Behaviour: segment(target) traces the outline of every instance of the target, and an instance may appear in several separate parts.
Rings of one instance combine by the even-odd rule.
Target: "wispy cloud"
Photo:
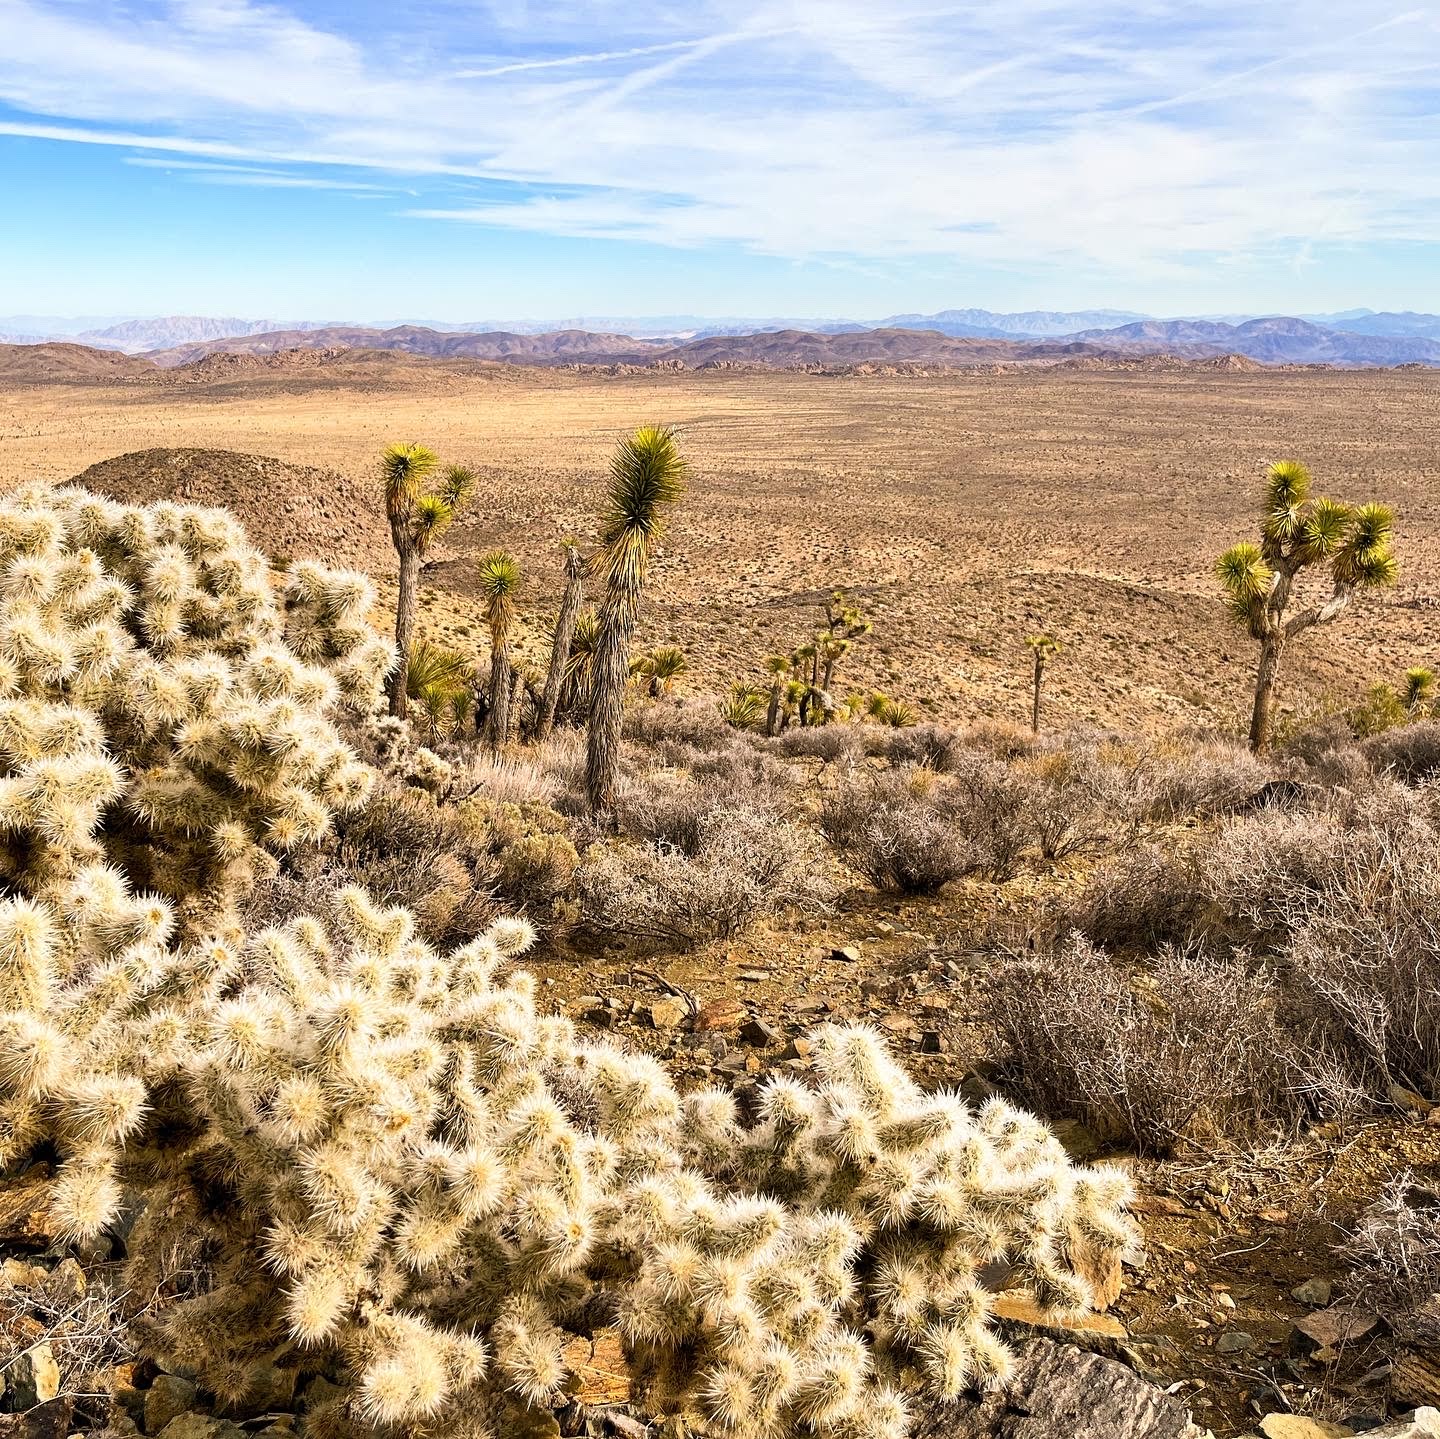
[[[401,186],[373,184],[351,179],[329,179],[314,175],[288,173],[277,170],[228,165],[216,162],[148,156],[126,156],[124,162],[133,167],[154,169],[179,173],[197,183],[259,188],[335,190],[349,193],[370,192],[393,195],[403,193]]]
[[[1440,170],[1432,162],[1440,102],[1440,0],[1359,16],[1350,0],[1010,0],[993,5],[887,0],[700,0],[681,11],[662,0],[562,0],[441,7],[430,31],[396,37],[379,8],[352,7],[342,29],[291,8],[245,0],[143,0],[130,8],[75,7],[60,0],[0,0],[7,63],[0,72],[1,133],[127,147],[151,157],[163,152],[217,164],[190,174],[216,184],[382,191],[396,177],[452,176],[488,182],[478,200],[434,193],[408,211],[418,219],[692,248],[721,244],[774,255],[867,262],[933,256],[1071,274],[1181,276],[1199,263],[1291,262],[1319,234],[1328,245],[1440,239]],[[333,168],[386,172],[350,182]]]

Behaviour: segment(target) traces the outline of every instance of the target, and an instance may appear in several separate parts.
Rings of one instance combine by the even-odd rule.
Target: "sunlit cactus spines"
[[[0,867],[11,886],[37,896],[102,860],[119,865],[134,883],[160,891],[181,905],[187,925],[207,924],[271,863],[269,856],[324,837],[333,814],[364,801],[370,775],[341,741],[330,717],[340,704],[373,705],[392,661],[390,648],[367,624],[373,594],[365,577],[299,563],[276,589],[267,562],[225,512],[172,504],[130,508],[77,489],[24,491],[0,508],[0,812],[4,820]]]
[[[207,1189],[217,1266],[215,1287],[168,1312],[158,1340],[168,1360],[191,1366],[219,1391],[263,1355],[289,1344],[346,1378],[335,1422],[349,1434],[439,1432],[464,1413],[561,1402],[568,1379],[565,1342],[606,1314],[617,1325],[645,1393],[694,1411],[722,1432],[772,1439],[802,1431],[831,1436],[907,1432],[899,1371],[913,1366],[933,1391],[948,1394],[1004,1378],[1010,1357],[992,1328],[982,1266],[1004,1260],[1050,1309],[1088,1304],[1081,1260],[1129,1250],[1128,1180],[1117,1170],[1075,1168],[1040,1122],[997,1101],[977,1112],[955,1095],[922,1092],[868,1027],[830,1025],[813,1034],[816,1080],[773,1079],[761,1090],[756,1118],[742,1123],[733,1097],[715,1089],[681,1097],[655,1059],[578,1041],[570,1022],[537,1014],[532,977],[509,966],[535,939],[525,921],[501,919],[472,943],[445,955],[419,941],[410,915],[349,889],[339,896],[330,939],[312,920],[257,934],[210,968],[188,959],[183,972],[209,983],[166,1093],[197,1127],[167,1169],[176,1214],[194,1212],[182,1195],[219,1165],[228,1200]],[[129,1092],[75,1111],[72,1126],[115,1138],[133,1125]],[[77,1165],[75,1185],[103,1195],[111,1167]]]

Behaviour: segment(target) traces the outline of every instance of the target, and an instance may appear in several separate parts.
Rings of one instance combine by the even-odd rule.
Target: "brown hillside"
[[[80,485],[129,503],[148,503],[162,499],[228,508],[242,521],[253,540],[273,556],[319,559],[369,570],[390,547],[389,535],[374,492],[362,482],[330,470],[221,449],[159,448],[125,454],[96,463],[73,478]]]
[[[0,346],[0,378],[10,381],[45,380],[94,377],[112,379],[155,373],[155,366],[147,359],[71,343],[46,343]]]

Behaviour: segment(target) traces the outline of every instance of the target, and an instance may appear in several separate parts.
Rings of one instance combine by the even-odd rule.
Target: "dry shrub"
[[[828,764],[837,760],[855,758],[864,747],[866,735],[859,726],[831,724],[819,726],[792,727],[781,734],[774,742],[774,748],[787,758],[802,759],[817,759]],[[926,726],[908,730],[892,731],[893,734],[914,734],[916,729],[933,727]]]
[[[1287,1046],[1276,1022],[1276,992],[1271,980],[1242,963],[1167,948],[1142,972],[1122,965],[1077,935],[1041,959],[1009,962],[994,975],[988,995],[988,1014],[1012,1055],[1017,1085],[1048,1113],[1081,1119],[1107,1137],[1125,1139],[1152,1153],[1170,1153],[1185,1142],[1252,1134],[1267,1122],[1292,1116],[1296,1105],[1284,1056]]]
[[[942,791],[944,812],[961,830],[975,852],[980,873],[999,883],[1013,877],[1031,840],[1040,795],[1034,782],[1014,765],[969,751],[953,756]]]
[[[1063,906],[1057,917],[1057,927],[1075,929],[1106,947],[1133,950],[1200,937],[1234,946],[1272,947],[1282,942],[1342,865],[1343,831],[1333,815],[1265,810],[1233,820],[1180,849],[1169,843],[1148,843],[1101,866],[1080,898]]]
[[[976,850],[948,813],[941,792],[941,781],[927,768],[909,767],[873,775],[851,774],[823,801],[821,831],[847,862],[879,888],[912,893],[928,893],[980,867]]]
[[[466,943],[486,927],[497,911],[495,900],[498,871],[489,847],[457,809],[438,804],[430,794],[387,781],[378,786],[369,804],[340,827],[332,861],[341,874],[327,876],[332,889],[336,882],[358,884],[383,905],[402,905],[415,911],[422,937],[437,945]]]
[[[1367,740],[1359,748],[1365,759],[1375,771],[1390,775],[1411,785],[1440,775],[1440,721],[1417,721],[1391,730]]]
[[[583,916],[597,929],[690,944],[735,934],[757,920],[796,906],[818,914],[827,910],[835,894],[806,832],[755,809],[716,807],[702,814],[689,849],[661,841],[647,844],[596,844],[586,853],[577,874]]]
[[[1405,1337],[1429,1344],[1440,1343],[1440,1193],[1432,1183],[1421,1182],[1411,1171],[1395,1175],[1346,1236],[1340,1252],[1350,1262],[1355,1291],[1373,1297]]]
[[[937,772],[948,769],[951,756],[963,747],[955,731],[932,722],[896,729],[865,729],[860,736],[869,755],[883,759],[894,767],[921,766]]]
[[[1029,800],[1029,813],[1042,857],[1052,860],[1101,851],[1113,842],[1131,840],[1137,819],[1136,771],[1128,753],[1116,745],[1082,741],[1035,753],[1030,759],[1017,762],[1017,768],[1038,787]]]
[[[1161,822],[1231,813],[1244,806],[1274,775],[1272,769],[1242,746],[1220,741],[1204,741],[1193,744],[1176,741],[1159,741],[1149,747],[1137,764],[1135,780],[1137,813],[1145,819]]]
[[[700,750],[724,749],[735,742],[736,734],[724,722],[713,698],[699,698],[647,700],[626,704],[622,736],[640,749],[653,749],[665,742],[684,744]]]
[[[514,803],[483,799],[468,801],[459,808],[458,817],[472,841],[478,840],[490,857],[493,869],[492,892],[508,909],[538,919],[562,919],[574,897],[578,853],[563,815],[537,802]]]
[[[1378,812],[1371,806],[1365,823],[1339,831],[1338,852],[1325,885],[1305,902],[1284,957],[1285,978],[1300,1003],[1312,1009],[1373,1094],[1384,1098],[1396,1083],[1432,1099],[1440,1094],[1440,834],[1424,808],[1399,806]]]
[[[482,752],[471,755],[464,764],[456,767],[450,793],[453,799],[478,799],[499,804],[552,806],[562,786],[559,777],[529,759],[515,759]]]

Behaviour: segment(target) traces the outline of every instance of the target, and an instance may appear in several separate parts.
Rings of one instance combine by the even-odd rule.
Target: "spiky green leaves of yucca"
[[[1312,477],[1303,463],[1287,460],[1271,465],[1266,477],[1259,543],[1241,542],[1224,551],[1215,567],[1228,608],[1262,646],[1251,729],[1251,746],[1262,749],[1269,734],[1269,711],[1284,646],[1301,631],[1336,620],[1357,593],[1395,583],[1399,567],[1392,552],[1393,516],[1388,506],[1372,502],[1356,506],[1324,497],[1312,498]],[[1307,569],[1325,574],[1329,592],[1302,604],[1296,588]]]
[[[674,432],[669,427],[645,426],[619,441],[611,461],[600,535],[602,549],[597,559],[598,573],[608,587],[624,591],[637,590],[644,583],[654,545],[662,531],[667,510],[683,493],[689,467],[680,453]]]

